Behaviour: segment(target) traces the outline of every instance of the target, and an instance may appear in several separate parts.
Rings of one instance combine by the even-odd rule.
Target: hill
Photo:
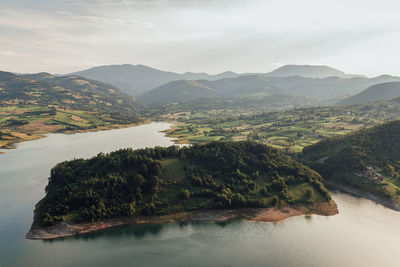
[[[37,134],[57,131],[91,129],[119,124],[126,124],[139,122],[138,112],[143,106],[132,97],[122,92],[114,86],[76,76],[56,77],[47,73],[20,76],[7,72],[0,72],[0,147],[9,147],[9,145],[17,142],[39,138]]]
[[[317,100],[321,100],[329,98],[341,97],[347,95],[357,93],[374,84],[380,83],[383,81],[400,81],[400,77],[382,76],[370,79],[361,77],[348,78],[332,77],[320,79],[321,78],[308,78],[296,76],[286,77],[269,77],[265,75],[257,74],[255,75],[247,75],[234,78],[226,78],[214,81],[202,80],[198,80],[191,82],[183,80],[172,82],[151,90],[138,97],[149,104],[167,104],[189,100],[191,101],[199,97],[214,98],[229,98],[229,99],[255,96],[260,97],[275,95],[288,95],[313,98],[315,104]],[[193,93],[195,95],[188,95],[187,92]],[[208,91],[203,89],[208,87]]]
[[[321,182],[321,178],[317,173],[286,156],[277,150],[264,145],[248,142],[212,142],[205,145],[197,145],[190,147],[147,148],[139,150],[125,149],[106,154],[100,154],[88,160],[78,159],[57,164],[52,170],[46,190],[47,194],[36,206],[31,233],[37,228],[47,227],[65,222],[69,224],[79,222],[93,222],[118,217],[128,217],[173,214],[184,211],[209,210],[215,209],[260,208],[305,205],[310,208],[317,203],[333,203],[329,193]]]
[[[335,69],[331,67],[319,65],[285,65],[265,75],[272,77],[286,77],[295,76],[311,78],[319,78],[336,77],[340,77],[344,78],[348,76],[342,71]]]
[[[308,147],[304,148],[300,158],[309,164],[313,168],[329,179],[363,191],[383,197],[385,201],[391,201],[396,210],[400,208],[400,166],[399,162],[400,156],[400,142],[399,138],[400,130],[400,121],[399,120],[364,129],[341,137],[329,138]]]
[[[162,86],[158,87],[157,89],[151,90],[139,98],[147,103],[151,104],[156,103],[166,103],[181,102],[188,101],[200,98],[209,97],[215,97],[216,93],[213,88],[208,87],[205,83],[200,81],[186,80],[181,80],[177,81],[174,81]]]
[[[0,72],[0,101],[5,102],[11,101],[20,103],[44,105],[53,105],[58,107],[101,112],[114,112],[119,111],[131,113],[136,110],[140,106],[136,100],[132,97],[127,95],[114,86],[96,81],[90,80],[77,76],[73,76],[57,77],[47,73],[36,74],[19,76],[8,72]]]
[[[142,65],[135,65],[126,64],[122,65],[112,65],[100,66],[85,70],[76,72],[71,74],[112,84],[131,95],[137,96],[149,90],[160,86],[169,82],[185,79],[192,80],[206,79],[207,80],[216,80],[224,78],[240,76],[238,74],[231,72],[226,72],[214,75],[210,75],[205,73],[194,73],[188,72],[181,74],[173,72],[159,70]]]
[[[400,82],[391,82],[387,83],[377,84],[370,87],[360,93],[343,100],[339,104],[355,104],[371,102],[377,101],[394,98],[400,96]]]

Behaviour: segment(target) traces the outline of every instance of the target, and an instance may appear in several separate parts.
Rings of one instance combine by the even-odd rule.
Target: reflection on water
[[[59,241],[63,242],[66,240],[71,242],[71,239],[78,240],[89,241],[97,239],[105,239],[110,240],[122,238],[126,238],[133,237],[137,239],[141,239],[148,235],[157,235],[161,233],[163,225],[124,225],[126,226],[115,227],[90,233],[59,239],[53,240],[46,240],[42,242],[59,242]]]
[[[125,225],[101,230],[94,232],[68,237],[52,240],[44,240],[40,242],[54,243],[55,242],[70,242],[73,240],[91,241],[99,239],[113,240],[117,239],[126,238],[133,238],[138,240],[152,236],[156,237],[162,235],[163,228],[170,226],[168,224],[141,224],[137,225]],[[171,223],[174,225],[180,229],[180,230],[185,231],[189,228],[194,228],[192,229],[207,227],[211,225],[215,225],[219,227],[226,227],[234,221],[228,221],[226,222],[185,222]]]
[[[32,211],[36,202],[42,197],[50,168],[57,162],[75,157],[89,157],[101,151],[109,151],[124,147],[141,147],[172,144],[170,140],[158,132],[170,126],[164,123],[153,124],[118,130],[72,135],[52,135],[44,139],[20,144],[18,149],[0,156],[0,266],[175,266],[399,266],[396,258],[400,234],[400,213],[385,208],[380,205],[367,200],[340,193],[333,193],[334,198],[338,205],[340,214],[331,217],[319,216],[304,216],[294,217],[278,223],[251,222],[244,220],[235,220],[228,222],[198,222],[172,223],[161,225],[130,225],[102,230],[97,232],[51,241],[36,241],[26,240],[24,236],[32,221]]]

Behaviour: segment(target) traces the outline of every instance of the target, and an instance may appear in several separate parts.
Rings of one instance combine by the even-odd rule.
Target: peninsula
[[[77,159],[57,164],[52,170],[46,190],[47,194],[36,206],[34,213],[34,222],[26,237],[32,239],[50,239],[84,233],[128,223],[163,223],[175,221],[194,221],[198,220],[223,221],[239,217],[259,221],[277,221],[293,216],[312,213],[324,215],[338,214],[337,207],[322,182],[318,173],[288,157],[278,150],[262,144],[251,142],[213,142],[206,144],[179,148],[175,146],[164,148],[159,147],[136,150],[124,149],[107,154],[100,154],[90,159]]]

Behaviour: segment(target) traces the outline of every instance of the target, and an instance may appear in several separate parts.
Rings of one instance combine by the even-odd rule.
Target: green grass
[[[171,181],[175,180],[176,182],[180,182],[180,183],[184,182],[185,177],[185,173],[183,169],[183,164],[179,159],[171,158],[165,158],[167,159],[162,159],[161,162],[163,166],[166,170],[165,173],[167,179]]]
[[[322,195],[314,188],[310,185],[306,183],[299,185],[293,185],[289,186],[289,194],[296,200],[301,200],[305,195],[306,189],[309,188],[313,190],[313,193],[312,202],[315,203],[325,202],[326,201]]]
[[[194,136],[196,137],[190,137],[189,140],[191,143],[204,143],[221,139],[224,136]]]

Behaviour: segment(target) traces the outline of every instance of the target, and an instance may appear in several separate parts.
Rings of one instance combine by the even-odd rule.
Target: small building
[[[368,166],[364,171],[364,177],[370,178],[373,177],[374,173],[374,169],[370,166]]]

